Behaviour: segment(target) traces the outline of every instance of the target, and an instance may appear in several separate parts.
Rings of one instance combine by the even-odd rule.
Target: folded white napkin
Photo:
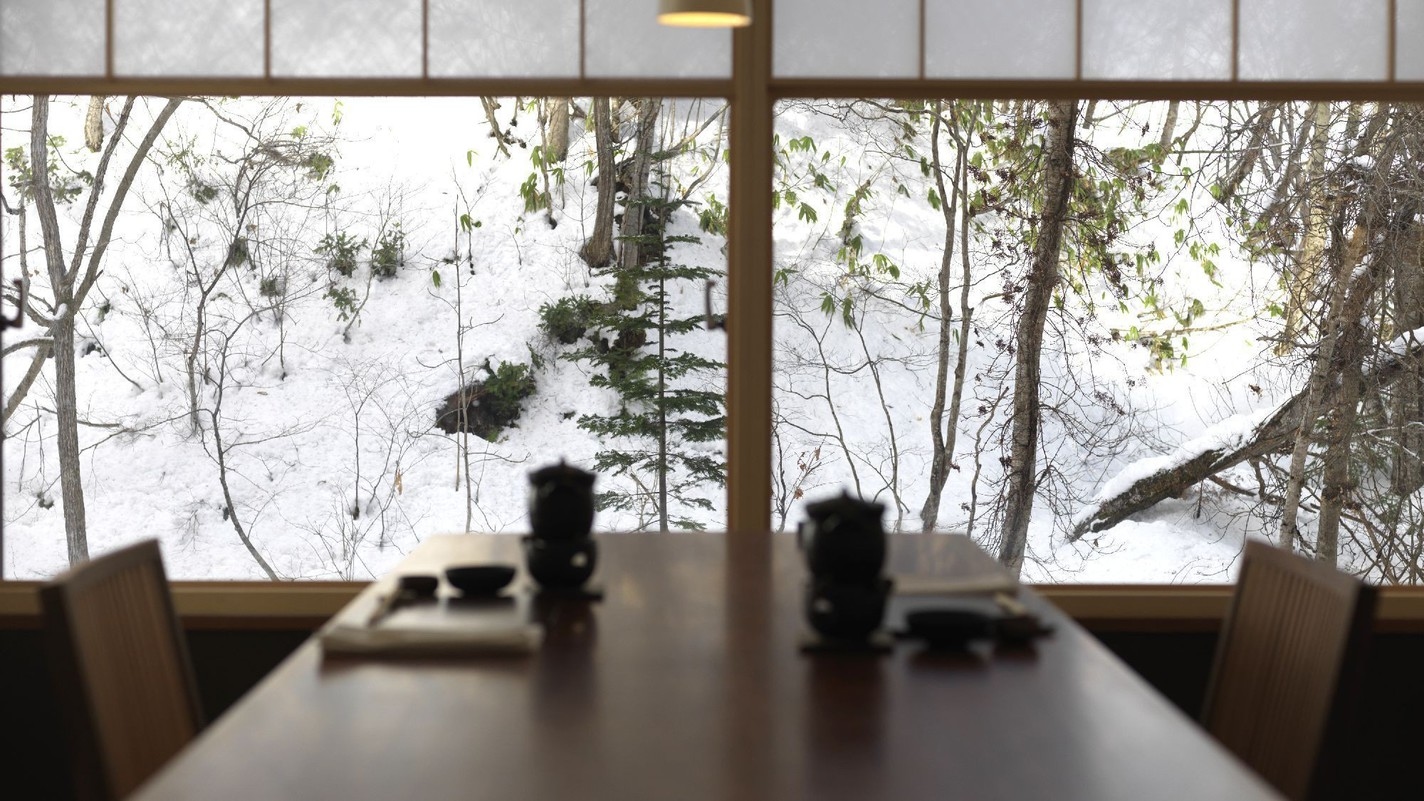
[[[418,626],[410,625],[369,627],[346,624],[335,624],[322,631],[318,638],[326,654],[378,657],[413,657],[479,655],[512,655],[527,654],[537,650],[542,640],[542,630],[539,626],[527,624],[459,626]]]
[[[1006,574],[998,575],[991,574],[957,579],[927,576],[899,575],[894,577],[895,582],[894,593],[899,596],[991,595],[1003,592],[1012,593],[1017,590],[1019,584]]]

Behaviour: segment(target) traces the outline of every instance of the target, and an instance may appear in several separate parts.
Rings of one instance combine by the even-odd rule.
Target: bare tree
[[[54,361],[58,452],[67,546],[71,565],[88,558],[87,534],[79,452],[75,368],[75,321],[99,275],[116,221],[134,181],[159,136],[183,100],[175,98],[166,101],[135,146],[126,168],[114,185],[98,231],[91,230],[120,144],[124,143],[137,101],[128,97],[95,169],[77,234],[67,253],[60,229],[50,167],[49,97],[36,95],[32,111],[30,145],[30,193],[41,228],[50,293],[49,314],[31,305],[30,314],[46,316],[52,346],[37,353],[50,353]]]
[[[967,180],[968,146],[958,132],[957,106],[951,106],[951,135],[956,141],[952,189],[947,190],[944,177],[945,167],[941,154],[940,139],[944,110],[942,102],[935,102],[931,124],[931,167],[946,228],[940,266],[936,282],[939,317],[934,401],[930,413],[932,452],[930,458],[929,488],[920,512],[922,531],[931,532],[937,527],[942,493],[953,464],[969,346],[972,308],[969,304],[969,294],[972,282],[968,241],[969,216],[966,209],[962,223],[957,219]],[[961,238],[962,271],[959,304],[958,347],[951,380],[949,366],[951,345],[954,335],[951,290],[956,234]],[[946,424],[946,403],[948,394],[948,411]]]
[[[1016,329],[1016,358],[1011,441],[999,559],[1015,577],[1021,572],[1037,481],[1037,459],[1041,414],[1039,393],[1040,365],[1044,325],[1059,278],[1060,245],[1067,222],[1068,201],[1073,189],[1073,154],[1077,101],[1055,101],[1048,104],[1048,130],[1042,174],[1043,193],[1023,308]]]

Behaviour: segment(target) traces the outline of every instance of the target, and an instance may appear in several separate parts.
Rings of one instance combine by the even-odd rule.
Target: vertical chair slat
[[[1247,545],[1237,590],[1221,636],[1202,723],[1218,739],[1290,799],[1316,799],[1328,790],[1333,771],[1334,742],[1341,736],[1371,626],[1376,599],[1375,589],[1330,567],[1252,540]]]
[[[157,542],[149,541],[88,561],[40,589],[60,697],[65,700],[80,792],[86,798],[117,799],[128,795],[195,736],[203,723],[183,636],[175,617]]]

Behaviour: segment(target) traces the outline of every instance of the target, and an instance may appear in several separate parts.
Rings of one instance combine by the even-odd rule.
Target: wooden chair
[[[1236,592],[1220,638],[1202,719],[1204,725],[1216,738],[1291,800],[1318,799],[1330,790],[1345,724],[1359,679],[1376,602],[1375,589],[1328,566],[1259,542],[1248,541]]]
[[[82,799],[119,799],[127,796],[195,736],[203,721],[184,638],[175,614],[157,541],[149,540],[89,561],[40,588],[40,595],[55,675],[71,735],[76,787]]]

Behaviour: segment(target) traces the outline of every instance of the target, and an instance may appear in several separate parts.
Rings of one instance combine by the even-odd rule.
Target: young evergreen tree
[[[617,273],[621,296],[594,307],[589,327],[611,339],[594,337],[594,344],[570,354],[570,358],[589,361],[597,370],[590,383],[617,391],[621,407],[612,415],[581,415],[579,426],[605,440],[610,447],[595,454],[594,470],[626,478],[630,481],[598,495],[598,508],[633,511],[646,526],[655,521],[659,530],[705,528],[692,510],[712,510],[712,503],[702,495],[706,487],[725,485],[725,462],[718,452],[691,447],[725,437],[724,398],[720,391],[697,388],[697,378],[724,370],[724,364],[678,347],[680,338],[705,326],[704,315],[680,316],[673,304],[674,291],[681,282],[704,282],[720,274],[712,269],[673,262],[675,246],[701,241],[695,236],[666,234],[667,225],[674,212],[689,202],[671,197],[664,186],[659,195],[628,200],[624,213],[645,215],[640,235],[622,238],[623,248],[640,248],[642,257],[607,270]]]

